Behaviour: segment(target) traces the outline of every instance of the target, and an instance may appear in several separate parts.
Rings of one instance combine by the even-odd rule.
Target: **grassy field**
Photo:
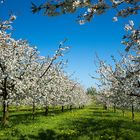
[[[99,107],[86,107],[88,108],[80,109],[75,109],[71,111],[66,111],[62,113],[61,112],[57,110],[54,112],[50,112],[49,116],[44,116],[43,112],[42,111],[38,111],[36,115],[35,120],[32,120],[32,116],[31,116],[30,112],[26,111],[12,112],[10,114],[10,122],[9,127],[5,128],[0,127],[0,140],[55,140],[140,140],[140,113],[135,113],[135,120],[133,123],[131,120],[131,112],[127,112],[123,118],[121,111],[116,111],[118,112],[114,114],[112,110],[106,111]]]

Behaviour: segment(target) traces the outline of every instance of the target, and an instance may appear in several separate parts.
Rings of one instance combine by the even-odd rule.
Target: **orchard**
[[[137,17],[139,17],[140,5],[140,0],[99,0],[95,1],[91,0],[62,0],[50,1],[46,0],[44,1],[36,1],[30,2],[30,17],[35,16],[37,22],[30,26],[29,17],[23,21],[19,22],[16,15],[13,11],[8,16],[1,16],[0,25],[0,140],[14,140],[18,139],[33,140],[100,140],[140,140],[140,81],[140,29]],[[109,11],[113,11],[112,22],[116,24],[120,21],[126,18],[128,21],[123,28],[125,33],[122,37],[120,44],[125,48],[116,55],[110,55],[111,61],[105,59],[100,57],[100,53],[95,56],[96,69],[93,74],[86,71],[87,64],[85,63],[87,59],[83,57],[82,46],[80,49],[70,45],[65,45],[70,41],[65,40],[61,41],[52,54],[47,53],[47,47],[45,53],[40,46],[32,45],[29,38],[33,39],[37,42],[35,37],[45,38],[41,33],[46,31],[44,27],[50,26],[49,22],[57,20],[51,27],[56,29],[55,33],[59,32],[60,25],[59,18],[64,18],[67,16],[77,14],[76,23],[68,28],[64,27],[64,30],[70,28],[69,32],[61,30],[62,36],[68,33],[68,35],[74,34],[74,41],[79,43],[79,36],[82,43],[88,38],[82,38],[82,31],[75,35],[73,32],[73,26],[79,29],[80,26],[85,26],[81,29],[85,30],[90,23],[94,22],[94,18],[102,17]],[[88,77],[93,80],[93,86],[88,85],[84,85],[80,78],[86,81],[85,75],[80,74],[80,77],[76,78],[74,73],[73,75],[68,66],[84,73],[88,73]],[[24,36],[25,28],[28,35],[31,32],[32,36],[29,35],[26,39],[20,39]],[[52,32],[47,28],[49,35],[53,35],[54,39],[58,39],[52,30]],[[14,25],[17,25],[18,32],[16,37],[14,31]],[[0,6],[4,5],[8,5],[6,0],[2,0]],[[27,30],[23,25],[27,23],[31,29]],[[69,57],[70,54],[72,62],[68,62],[65,58]],[[88,43],[86,50],[93,48]],[[48,18],[44,24],[42,19]],[[72,54],[75,48],[77,54]],[[90,40],[90,35],[85,34]],[[106,52],[101,50],[101,54]],[[80,68],[81,63],[84,67]],[[110,42],[113,37],[110,36]],[[91,59],[89,55],[85,56]],[[103,39],[99,37],[101,42]],[[130,18],[134,16],[133,20]],[[34,28],[38,27],[35,31]],[[41,12],[43,12],[43,18]],[[105,41],[103,45],[107,43]]]

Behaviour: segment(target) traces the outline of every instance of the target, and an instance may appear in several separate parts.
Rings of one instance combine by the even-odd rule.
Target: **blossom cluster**
[[[16,19],[16,16],[12,15],[8,21],[1,22],[0,27],[0,100],[3,105],[4,109],[10,105],[29,105],[33,103],[38,106],[40,105],[44,106],[49,105],[73,105],[77,106],[86,104],[88,102],[88,98],[83,87],[77,82],[71,79],[63,70],[65,64],[60,57],[63,57],[64,53],[70,48],[64,45],[62,41],[52,57],[48,57],[40,56],[39,52],[36,47],[30,46],[26,40],[16,40],[12,37],[10,33],[6,33],[8,29],[11,29],[11,25],[12,21]]]
[[[100,82],[100,88],[101,86],[100,93],[98,98],[103,104],[114,105],[123,108],[128,108],[133,105],[134,106],[138,108],[139,108],[139,104],[140,100],[139,101],[140,93],[140,43],[139,45],[140,37],[140,28],[136,29],[134,26],[134,22],[130,20],[128,25],[127,23],[125,26],[126,34],[123,38],[123,39],[122,43],[125,45],[126,49],[126,54],[124,54],[120,53],[121,59],[120,61],[116,60],[112,55],[112,58],[114,62],[114,66],[108,65],[105,61],[98,59],[99,61],[99,66],[97,70],[97,72],[100,76],[99,80]]]
[[[91,20],[95,15],[99,15],[103,14],[109,9],[115,9],[116,11],[115,19],[114,17],[113,20],[117,21],[117,17],[126,17],[130,15],[138,14],[140,9],[139,0],[109,0],[111,1],[100,0],[96,1],[92,0],[68,0],[50,1],[46,0],[46,2],[45,2],[39,6],[36,6],[33,2],[32,5],[32,12],[35,13],[41,10],[44,10],[44,15],[51,16],[57,16],[63,14],[71,13],[75,13],[80,9],[82,9],[80,15],[78,15],[78,20],[77,20],[81,25],[87,22],[91,21]]]

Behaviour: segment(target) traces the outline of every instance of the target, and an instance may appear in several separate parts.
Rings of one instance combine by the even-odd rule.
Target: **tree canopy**
[[[134,15],[139,13],[140,9],[140,1],[138,0],[108,0],[110,1],[104,0],[58,0],[54,1],[46,0],[47,1],[39,5],[37,5],[34,3],[32,3],[32,7],[31,8],[33,13],[36,13],[42,10],[45,16],[56,16],[64,14],[72,13],[76,13],[79,9],[82,9],[80,15],[78,15],[77,20],[80,24],[84,24],[86,22],[91,21],[91,20],[94,16],[95,15],[100,15],[104,13],[108,10],[110,9],[114,9],[116,12],[116,14],[113,19],[115,22],[117,19],[117,17],[126,17],[130,15]]]

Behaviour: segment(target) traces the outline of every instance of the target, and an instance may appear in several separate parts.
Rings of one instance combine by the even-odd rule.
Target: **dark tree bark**
[[[132,111],[132,120],[134,123],[134,107],[133,102],[131,107]]]
[[[70,110],[72,110],[72,105],[70,105]]]
[[[113,110],[114,108],[114,113],[116,113],[116,104],[114,102]]]
[[[61,109],[62,112],[64,112],[64,106],[62,106]]]
[[[32,108],[32,112],[33,120],[35,119],[35,102],[33,100]]]
[[[48,115],[49,107],[50,106],[46,105],[45,110],[45,115],[47,116]]]
[[[7,88],[7,78],[6,76],[3,82],[3,90],[2,88],[3,94],[2,92],[3,100],[3,112],[2,121],[2,125],[5,126],[8,124],[8,119],[9,113],[8,112],[8,108],[7,95],[8,97]]]
[[[9,114],[8,110],[9,111],[7,102],[4,100],[3,103],[3,110],[2,123],[3,127],[4,126],[8,125]]]
[[[107,105],[105,103],[103,106],[104,111],[105,110],[107,110]]]

